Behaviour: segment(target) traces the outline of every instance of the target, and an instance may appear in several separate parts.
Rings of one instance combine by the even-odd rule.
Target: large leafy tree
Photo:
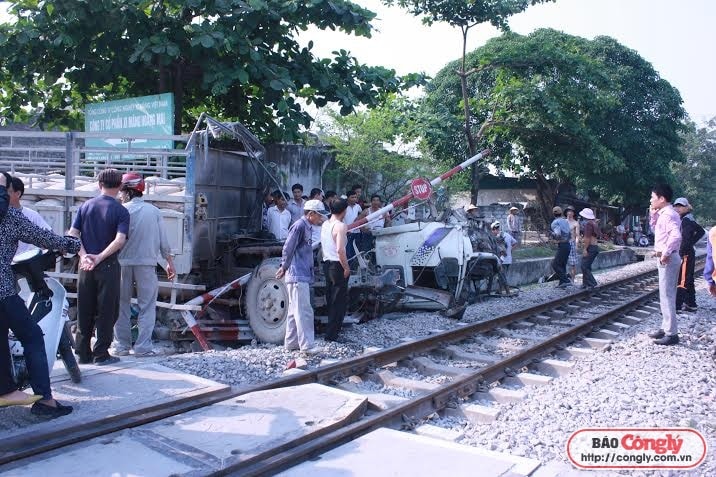
[[[556,193],[554,184],[571,183],[581,190],[593,192],[603,199],[641,208],[653,182],[670,178],[669,161],[682,157],[679,134],[684,114],[679,93],[634,51],[607,37],[598,37],[591,41],[545,28],[526,36],[509,33],[492,40],[467,56],[467,65],[478,72],[467,82],[474,126],[484,131],[484,141],[496,149],[495,165],[519,175],[536,179],[543,215],[548,218]],[[439,118],[427,128],[426,141],[431,152],[438,157],[453,157],[469,149],[464,139],[457,131],[463,113],[454,101],[461,96],[461,80],[454,72],[459,60],[444,67],[428,86],[425,102],[426,118]]]
[[[479,69],[469,66],[467,60],[467,47],[468,35],[471,29],[488,23],[504,31],[508,30],[508,17],[521,12],[530,6],[555,0],[393,0],[383,0],[385,4],[392,5],[397,4],[407,9],[414,15],[422,16],[424,24],[431,25],[436,22],[443,22],[460,29],[462,36],[462,54],[461,59],[454,67],[453,72],[459,78],[461,87],[461,96],[450,99],[462,106],[463,120],[462,130],[465,137],[469,156],[475,155],[478,150],[478,143],[482,135],[483,129],[475,127],[472,110],[469,105],[470,95],[468,84],[468,78],[479,72]],[[472,169],[472,182],[471,193],[472,203],[476,202],[479,187],[480,171],[484,169],[481,164],[476,163]],[[457,162],[461,162],[467,154],[457,155]]]
[[[676,179],[678,193],[687,197],[694,209],[694,213],[702,223],[707,224],[716,222],[716,117],[702,127],[698,127],[693,122],[689,122],[683,134],[683,158],[671,163],[673,173]]]
[[[390,200],[398,194],[404,193],[406,181],[419,176],[432,176],[436,171],[436,164],[420,156],[416,148],[418,133],[416,106],[404,98],[397,96],[390,96],[385,102],[377,107],[345,116],[332,112],[327,121],[322,121],[318,133],[321,141],[330,146],[340,170],[342,178],[350,183],[366,184],[368,194],[377,193]]]
[[[347,0],[313,0],[303,1],[263,0],[16,0],[9,2],[14,21],[0,26],[0,116],[12,120],[25,120],[32,114],[42,123],[77,128],[81,123],[83,105],[92,101],[166,92],[174,93],[177,132],[193,123],[191,117],[202,109],[222,118],[240,120],[266,140],[293,140],[312,119],[300,105],[299,98],[318,107],[335,102],[341,114],[348,114],[359,104],[378,105],[384,95],[422,80],[417,74],[398,79],[393,70],[362,65],[345,50],[336,51],[331,59],[318,58],[312,52],[312,44],[302,48],[295,37],[310,26],[370,37],[373,13]]]

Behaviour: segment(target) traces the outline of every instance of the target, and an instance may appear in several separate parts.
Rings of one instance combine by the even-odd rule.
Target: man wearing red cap
[[[114,328],[115,340],[115,354],[120,356],[127,355],[132,347],[131,336],[131,301],[135,287],[139,311],[138,320],[138,336],[133,348],[135,356],[140,357],[156,356],[152,343],[152,335],[156,320],[156,303],[158,292],[158,281],[156,271],[156,267],[161,255],[167,263],[167,275],[170,281],[175,275],[173,257],[164,228],[161,214],[158,208],[144,201],[145,182],[140,174],[131,172],[122,175],[121,198],[130,216],[130,225],[127,241],[119,256],[121,268],[121,280],[119,317]]]

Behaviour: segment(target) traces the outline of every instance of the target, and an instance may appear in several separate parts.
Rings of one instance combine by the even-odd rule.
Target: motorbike
[[[43,332],[49,370],[52,371],[56,359],[61,359],[73,383],[81,383],[81,373],[73,351],[74,343],[69,327],[67,292],[58,280],[45,276],[45,270],[53,268],[60,253],[46,250],[34,249],[15,256],[11,266],[20,287],[19,295],[24,300],[33,320],[38,324]],[[19,389],[23,389],[29,386],[29,375],[26,364],[22,345],[10,331],[8,335],[13,377]]]

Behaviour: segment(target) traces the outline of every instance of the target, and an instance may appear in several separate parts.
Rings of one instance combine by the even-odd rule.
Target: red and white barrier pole
[[[405,205],[415,197],[412,191],[411,192],[376,211],[371,213],[347,226],[349,231],[362,226],[369,222],[378,218],[384,214],[394,209]],[[489,155],[491,151],[486,149],[472,157],[438,177],[429,182],[431,186],[435,186],[450,178],[454,175],[464,170],[477,161]]]
[[[198,296],[186,303],[186,305],[206,305],[214,299],[228,291],[243,287],[250,280],[251,273],[239,277],[233,281],[228,283],[222,287],[210,291]],[[192,312],[184,309],[181,313],[184,320],[194,335],[197,341],[205,352],[212,348],[203,334]],[[201,314],[205,311],[206,306],[198,313]]]

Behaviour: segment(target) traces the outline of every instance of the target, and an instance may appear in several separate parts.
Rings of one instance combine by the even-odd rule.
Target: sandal
[[[42,396],[38,395],[27,395],[27,398],[17,399],[12,399],[0,398],[0,407],[5,407],[21,405],[28,405],[33,404],[38,401],[42,399]]]

